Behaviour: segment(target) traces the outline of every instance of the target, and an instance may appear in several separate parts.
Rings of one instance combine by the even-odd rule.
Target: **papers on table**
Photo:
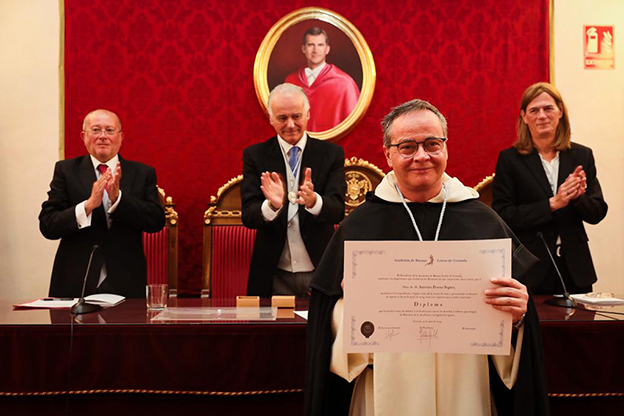
[[[22,308],[27,309],[67,309],[73,306],[78,300],[78,298],[42,298],[33,301],[20,304],[13,305],[14,308],[18,309]]]
[[[609,296],[590,296],[590,294],[574,294],[570,295],[575,301],[585,304],[598,305],[606,306],[619,305],[624,305],[624,300],[617,298]]]
[[[79,298],[55,298],[48,297],[42,298],[33,301],[15,305],[12,306],[17,309],[68,309],[78,302]],[[123,296],[112,294],[94,294],[84,298],[87,303],[97,304],[106,307],[114,306],[122,302],[126,298]]]

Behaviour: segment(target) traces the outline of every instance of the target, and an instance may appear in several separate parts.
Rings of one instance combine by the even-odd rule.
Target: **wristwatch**
[[[267,200],[268,201],[268,205],[270,209],[274,212],[278,212],[280,208],[277,208],[272,205],[271,202]]]

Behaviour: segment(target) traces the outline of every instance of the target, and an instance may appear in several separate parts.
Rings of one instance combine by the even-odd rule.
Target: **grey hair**
[[[310,106],[309,101],[304,91],[301,87],[288,83],[284,83],[275,87],[269,94],[267,106],[269,115],[272,116],[272,112],[271,103],[273,98],[279,93],[284,93],[299,94],[303,97],[304,101],[304,110],[305,114],[309,114]]]
[[[425,111],[430,111],[436,115],[439,119],[444,136],[447,137],[448,131],[446,119],[438,109],[427,101],[418,99],[414,99],[393,108],[383,119],[381,123],[383,132],[383,144],[387,147],[392,143],[392,139],[390,133],[393,124],[396,119],[401,116],[412,112]]]
[[[97,113],[107,113],[113,116],[117,119],[117,122],[119,127],[119,131],[122,131],[122,127],[121,122],[118,116],[114,112],[104,109],[98,109],[90,112],[86,115],[83,121],[82,130],[86,131],[88,121],[91,116]]]

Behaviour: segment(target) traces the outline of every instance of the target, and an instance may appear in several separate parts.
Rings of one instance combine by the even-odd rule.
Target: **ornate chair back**
[[[347,189],[345,197],[345,216],[347,216],[358,206],[365,202],[366,193],[375,189],[385,176],[385,173],[378,167],[360,158],[352,157],[345,160],[345,178],[347,185]]]
[[[203,273],[201,297],[229,298],[246,293],[248,273],[256,230],[249,229],[243,226],[242,219],[240,188],[243,176],[240,175],[231,179],[219,189],[216,196],[211,196],[209,207],[204,216],[203,267]]]
[[[492,202],[492,187],[495,174],[491,175],[486,177],[478,184],[474,188],[479,194],[479,200],[491,208]]]

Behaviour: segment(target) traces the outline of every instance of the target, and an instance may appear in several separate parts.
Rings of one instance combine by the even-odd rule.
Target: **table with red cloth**
[[[289,310],[281,311],[290,316],[272,321],[239,321],[181,322],[165,323],[152,320],[154,313],[146,311],[145,300],[129,300],[116,306],[80,316],[70,325],[72,318],[68,310],[12,310],[12,302],[0,300],[0,410],[0,414],[32,414],[43,411],[48,415],[64,415],[66,406],[70,415],[85,411],[89,414],[115,414],[158,415],[197,410],[204,414],[238,414],[245,412],[297,415],[302,412],[303,400],[306,321]],[[215,301],[208,299],[170,299],[170,304],[182,307],[203,306],[235,306],[232,301]],[[305,301],[296,308],[308,309]]]
[[[72,326],[68,310],[12,310],[13,301],[0,301],[0,415],[26,415],[44,411],[49,415],[74,415],[84,411],[94,415],[127,414],[169,415],[195,411],[210,415],[264,414],[279,415],[302,415],[303,400],[306,321],[297,315],[266,321],[156,322],[142,300],[127,300],[117,306],[76,318]],[[624,348],[624,314],[624,306],[596,312],[583,309],[568,310],[544,304],[544,295],[535,299],[542,326],[550,396],[553,415],[589,412],[596,414],[618,414],[624,407],[624,362],[618,353]],[[205,299],[176,299],[171,306],[233,306],[233,302]],[[297,303],[298,310],[307,310],[306,301]]]
[[[599,415],[624,414],[624,359],[621,354],[624,349],[624,306],[607,307],[596,310],[586,309],[580,305],[574,309],[551,306],[543,302],[551,296],[536,296],[535,301],[541,325],[552,415],[592,414]]]

